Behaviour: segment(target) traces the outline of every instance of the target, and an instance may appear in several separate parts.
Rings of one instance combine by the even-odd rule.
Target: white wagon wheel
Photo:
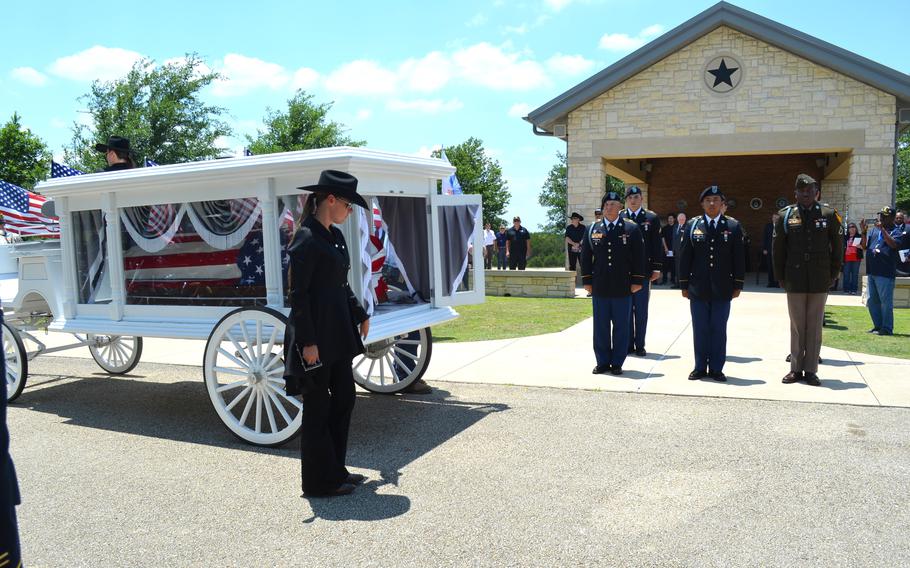
[[[141,337],[110,335],[100,335],[88,334],[89,348],[92,357],[99,366],[110,374],[125,374],[134,369],[140,360],[143,347],[143,341]]]
[[[432,336],[430,328],[423,328],[367,345],[365,353],[355,358],[352,365],[354,378],[359,385],[371,392],[387,394],[396,393],[401,391],[423,376],[427,368],[432,352]]]
[[[302,422],[302,403],[285,392],[283,349],[284,333],[288,321],[281,313],[265,308],[252,307],[238,309],[227,314],[215,326],[206,344],[203,367],[206,387],[216,412],[227,428],[243,441],[262,446],[278,446],[298,435]]]
[[[28,360],[23,342],[18,331],[4,321],[2,327],[2,338],[5,362],[5,377],[7,401],[11,402],[20,395],[26,383],[28,372]]]

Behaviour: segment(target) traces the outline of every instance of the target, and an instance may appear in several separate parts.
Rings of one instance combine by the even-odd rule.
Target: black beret
[[[604,195],[601,201],[602,206],[608,201],[616,201],[622,203],[623,199],[617,192],[613,191],[607,191]]]
[[[706,188],[701,192],[699,200],[701,202],[708,196],[720,196],[725,202],[725,196],[718,186],[713,185]]]
[[[634,195],[642,195],[642,190],[637,186],[633,185],[626,189],[626,192],[625,197],[628,197]]]

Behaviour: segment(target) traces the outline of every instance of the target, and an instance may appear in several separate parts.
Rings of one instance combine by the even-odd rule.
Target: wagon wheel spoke
[[[245,365],[249,366],[251,363],[246,352],[244,348],[243,349],[230,331],[226,335],[235,348],[236,352],[243,360]]]
[[[256,324],[256,353],[257,359],[261,360],[263,355],[262,346],[262,321],[257,319]]]
[[[399,345],[420,345],[421,341],[419,340],[401,339],[400,340],[396,340],[396,344]]]
[[[222,354],[229,359],[239,366],[243,368],[249,368],[249,363],[242,361],[224,349],[219,346],[218,352]]]
[[[403,355],[409,358],[415,362],[415,363],[419,361],[419,357],[411,353],[396,346],[392,349],[399,355]]]
[[[352,369],[356,370],[360,368],[359,367],[368,359],[364,356],[360,356],[357,362]]]
[[[390,371],[391,377],[394,383],[400,382],[401,378],[399,376],[398,371],[396,371],[395,366],[394,354],[390,352],[386,356]]]
[[[262,410],[263,404],[261,391],[257,389],[255,392],[256,402],[255,425],[255,431],[258,433],[262,432]]]
[[[225,407],[227,411],[231,411],[234,407],[247,393],[251,391],[251,386],[247,385],[240,394],[239,394]]]
[[[220,386],[215,391],[220,393],[248,384],[248,380],[240,380]]]
[[[303,405],[300,401],[295,398],[290,396],[282,389],[280,390],[276,390],[275,392],[294,406],[299,409],[302,409]]]
[[[278,432],[278,430],[271,402],[271,397],[267,388],[263,388],[260,394],[260,398],[266,409],[267,416],[272,433]]]
[[[239,420],[241,424],[245,424],[248,416],[253,404],[253,402],[256,397],[256,393],[250,386],[248,390],[252,391],[248,399],[241,416]]]
[[[292,424],[292,420],[288,414],[284,406],[278,399],[275,395],[275,389],[269,387],[266,391],[269,398],[272,403],[279,412],[285,422],[286,426]]]
[[[248,377],[249,376],[249,372],[245,370],[218,366],[220,367],[214,367],[213,370],[219,373]]]
[[[244,341],[246,345],[248,357],[251,362],[257,359],[253,342],[250,339],[247,328],[247,322],[245,319],[241,324],[241,330]]]
[[[376,362],[376,360],[375,359],[371,359],[370,365],[368,370],[366,374],[367,377],[371,377],[373,374],[373,370],[375,366]]]

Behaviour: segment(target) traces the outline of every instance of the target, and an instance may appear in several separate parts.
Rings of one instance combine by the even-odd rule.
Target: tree
[[[47,177],[47,173],[51,156],[44,142],[29,129],[21,127],[21,116],[14,112],[9,121],[0,128],[0,180],[31,190],[38,181]]]
[[[483,202],[483,211],[484,223],[490,223],[496,226],[505,222],[502,216],[510,199],[510,195],[507,184],[502,178],[502,171],[498,161],[487,156],[483,147],[483,142],[479,139],[472,137],[462,143],[445,149],[446,156],[451,164],[456,167],[456,175],[464,193],[469,194],[481,194]],[[441,151],[437,150],[432,153],[433,157],[441,158]]]
[[[910,210],[910,131],[906,131],[899,139],[897,160],[898,164],[896,198],[896,207],[905,211]]]
[[[539,204],[546,208],[547,222],[541,228],[544,232],[559,233],[563,231],[567,223],[568,213],[567,209],[568,205],[567,186],[568,179],[567,174],[567,155],[563,152],[557,152],[557,161],[552,167],[538,197]]]
[[[206,105],[200,100],[200,91],[220,76],[210,71],[203,60],[193,53],[179,61],[159,66],[149,59],[138,61],[124,78],[111,82],[94,81],[89,93],[79,99],[86,102],[92,125],[74,124],[71,146],[65,150],[65,162],[86,172],[98,171],[106,165],[103,155],[94,151],[94,144],[106,141],[109,136],[116,135],[128,137],[137,160],[150,159],[162,165],[214,158],[225,150],[218,146],[218,138],[231,135],[231,128],[220,118],[228,112],[222,107]]]
[[[344,134],[344,125],[327,119],[328,112],[332,107],[332,103],[315,104],[312,96],[300,90],[293,98],[289,99],[287,112],[281,112],[268,109],[264,120],[266,131],[257,131],[256,137],[246,135],[250,151],[254,154],[261,154],[340,146],[363,146],[365,141],[352,139]]]

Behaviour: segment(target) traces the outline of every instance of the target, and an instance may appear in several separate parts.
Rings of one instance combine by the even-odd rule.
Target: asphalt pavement
[[[26,566],[910,566],[910,409],[901,408],[438,382],[433,396],[357,396],[348,461],[352,470],[369,475],[370,481],[347,498],[309,500],[300,498],[298,446],[293,442],[279,449],[254,448],[237,440],[222,425],[210,405],[198,367],[141,363],[129,377],[108,378],[88,359],[45,357],[33,361],[28,387],[9,412],[12,446],[24,498],[19,513]]]

